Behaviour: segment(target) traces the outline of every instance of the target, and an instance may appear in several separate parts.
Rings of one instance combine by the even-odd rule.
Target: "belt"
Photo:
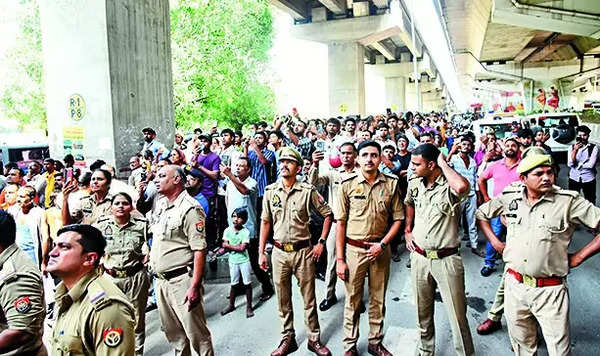
[[[565,278],[561,277],[538,277],[538,278],[523,274],[515,271],[508,267],[507,272],[514,276],[516,280],[520,283],[524,284],[531,287],[540,287],[555,286],[563,284]]]
[[[380,242],[381,239],[368,241],[366,240],[359,240],[353,239],[346,237],[346,243],[352,246],[365,249],[370,249],[371,245],[368,243],[375,243]]]
[[[277,241],[274,241],[274,246],[286,252],[291,252],[298,251],[306,247],[310,246],[310,240],[307,239],[292,243],[281,243]]]
[[[188,265],[183,267],[180,267],[166,272],[160,273],[156,273],[156,277],[160,279],[167,280],[167,281],[174,278],[182,275],[188,273],[189,269]]]
[[[134,266],[121,269],[113,269],[107,268],[103,266],[105,272],[111,276],[115,278],[124,278],[133,276],[144,268],[143,264],[139,263]]]
[[[441,259],[458,253],[459,251],[458,247],[452,248],[447,248],[436,250],[424,250],[420,248],[417,244],[413,242],[413,244],[415,248],[415,252],[429,259]]]

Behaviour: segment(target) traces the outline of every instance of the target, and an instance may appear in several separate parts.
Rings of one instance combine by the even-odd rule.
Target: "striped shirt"
[[[266,186],[269,184],[267,171],[275,164],[275,153],[267,148],[263,148],[261,151],[267,160],[268,164],[264,165],[259,160],[257,153],[253,150],[248,150],[248,159],[250,160],[252,168],[251,177],[255,179],[258,184],[258,192],[257,197],[263,197]]]
[[[467,179],[470,185],[470,189],[469,196],[474,195],[477,187],[477,166],[474,159],[469,156],[469,167],[467,168],[460,154],[452,156],[450,164],[456,172],[466,179]]]

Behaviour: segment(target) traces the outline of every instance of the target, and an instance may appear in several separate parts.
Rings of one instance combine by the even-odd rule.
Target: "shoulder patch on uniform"
[[[26,313],[31,310],[32,306],[29,296],[24,296],[17,299],[13,302],[16,311],[22,314]]]
[[[204,230],[205,222],[201,220],[197,222],[196,221],[195,227],[198,233],[199,232],[204,232]]]
[[[105,330],[103,333],[103,341],[105,345],[112,348],[117,346],[121,343],[123,334],[123,332],[122,328],[112,328]]]

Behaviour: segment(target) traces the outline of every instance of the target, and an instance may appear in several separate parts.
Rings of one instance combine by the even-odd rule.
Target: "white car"
[[[501,140],[512,135],[513,122],[521,123],[522,117],[513,114],[501,113],[497,113],[495,114],[487,114],[483,119],[479,120],[473,121],[472,129],[477,141],[491,129],[495,132],[497,138]]]
[[[575,113],[557,112],[559,113],[546,113],[530,115],[525,117],[522,123],[523,127],[528,127],[532,129],[539,126],[545,132],[550,134],[550,138],[544,143],[551,148],[553,153],[563,152],[567,152],[570,145],[575,144],[576,129],[580,124],[580,117]]]

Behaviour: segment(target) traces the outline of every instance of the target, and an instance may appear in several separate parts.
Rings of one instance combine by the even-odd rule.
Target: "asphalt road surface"
[[[211,331],[216,355],[267,355],[278,346],[280,339],[280,324],[275,296],[256,308],[254,318],[245,318],[245,297],[239,296],[236,302],[237,310],[223,317],[219,313],[228,304],[229,283],[226,279],[205,282],[204,303],[208,326]],[[570,291],[571,342],[573,355],[600,355],[599,303],[600,285],[600,256],[596,256],[571,272],[568,280]],[[488,277],[482,277],[479,272],[484,261],[470,252],[463,244],[462,253],[466,275],[467,313],[477,355],[512,355],[504,318],[503,329],[487,336],[479,336],[475,330],[477,325],[486,318],[487,309],[491,306],[501,275],[498,271]],[[415,308],[412,299],[410,272],[405,266],[409,254],[405,251],[400,262],[392,262],[391,275],[387,294],[384,343],[394,355],[415,355],[417,337]],[[342,355],[344,288],[338,280],[337,293],[338,303],[326,312],[319,312],[322,340],[331,350],[333,355]],[[161,329],[157,310],[147,313],[147,335],[145,353],[149,355],[173,355],[170,347]],[[435,308],[436,342],[436,356],[454,355],[451,330],[444,306],[438,297]],[[307,337],[303,322],[303,305],[299,289],[293,284],[293,296],[296,336],[299,348],[295,355],[313,355],[307,349]],[[366,312],[360,319],[360,336],[358,347],[360,354],[367,354],[368,318]],[[576,231],[571,248],[576,250],[594,237],[583,228]],[[317,304],[323,299],[325,294],[325,283],[317,279],[316,284]],[[565,187],[567,169],[562,165],[560,184]],[[258,302],[260,288],[255,288],[254,303]],[[539,355],[547,355],[542,341]]]

